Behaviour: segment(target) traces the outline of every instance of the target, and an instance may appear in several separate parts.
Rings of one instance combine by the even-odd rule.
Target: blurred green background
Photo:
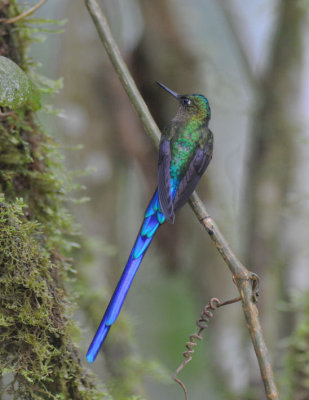
[[[179,93],[202,93],[208,97],[212,110],[211,128],[215,136],[214,158],[198,187],[198,192],[235,252],[250,270],[261,277],[260,313],[266,339],[284,398],[304,400],[309,398],[307,362],[309,341],[308,304],[309,175],[308,150],[309,53],[306,44],[308,33],[308,1],[172,0],[106,0],[99,2],[107,16],[117,43],[152,114],[161,129],[174,115],[178,105],[154,83],[156,79]],[[63,34],[46,36],[45,41],[31,46],[31,58],[42,63],[39,72],[53,79],[63,77],[65,87],[54,99],[54,107],[62,110],[58,119],[44,114],[39,118],[62,145],[68,170],[89,172],[76,180],[85,188],[77,195],[90,197],[90,202],[69,206],[81,228],[80,249],[75,253],[76,282],[72,290],[77,292],[79,308],[75,316],[82,330],[80,352],[83,360],[88,346],[123,268],[140,225],[145,207],[157,183],[157,152],[145,134],[107,57],[83,1],[69,0],[53,0],[46,3],[35,15],[44,18],[67,19]],[[104,383],[110,382],[112,392],[117,400],[136,393],[150,399],[180,399],[183,395],[179,386],[169,383],[169,377],[181,362],[188,335],[196,331],[195,323],[203,307],[213,295],[223,300],[238,295],[230,273],[189,207],[185,206],[179,213],[174,226],[163,226],[159,231],[134,282],[120,318],[112,329],[96,363],[89,366]],[[238,304],[217,311],[191,362],[180,375],[187,387],[191,399],[262,399],[264,395],[256,359],[252,349],[241,308]],[[302,365],[298,362],[300,340]]]

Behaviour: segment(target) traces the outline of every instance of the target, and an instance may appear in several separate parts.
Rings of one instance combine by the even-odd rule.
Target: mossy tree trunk
[[[72,333],[77,330],[71,318],[73,306],[66,289],[71,267],[69,256],[72,245],[72,237],[76,232],[71,218],[64,205],[69,187],[68,178],[64,170],[56,143],[43,131],[31,106],[27,105],[15,111],[14,116],[2,117],[0,121],[0,316],[0,368],[2,375],[1,395],[5,398],[24,399],[95,399],[104,398],[105,394],[98,391],[92,378],[81,365],[76,347],[72,340]],[[31,39],[30,30],[24,21],[17,24],[12,25],[4,23],[0,24],[0,54],[13,60],[26,72],[30,68],[24,53]],[[21,13],[13,0],[0,2],[0,18],[7,18]]]

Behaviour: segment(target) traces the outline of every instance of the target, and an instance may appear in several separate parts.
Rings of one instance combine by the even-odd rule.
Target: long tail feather
[[[87,358],[89,362],[94,362],[99,350],[105,339],[112,324],[116,321],[135,275],[150,244],[159,226],[165,222],[165,218],[160,209],[158,194],[157,189],[146,211],[144,221],[131,252],[126,265],[101,322],[87,353]]]

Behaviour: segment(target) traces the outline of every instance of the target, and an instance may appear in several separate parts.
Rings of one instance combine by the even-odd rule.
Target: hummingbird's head
[[[187,95],[189,94],[180,95],[168,88],[160,82],[155,82],[179,101],[179,107],[177,115],[184,117],[191,117],[195,119],[204,120],[209,121],[211,116],[211,111],[210,106],[208,100],[204,95],[199,94],[195,94]]]

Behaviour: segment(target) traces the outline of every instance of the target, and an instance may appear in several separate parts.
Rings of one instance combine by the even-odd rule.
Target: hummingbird
[[[166,222],[174,223],[175,213],[187,202],[212,158],[213,148],[213,134],[208,126],[211,116],[211,111],[209,103],[206,97],[200,94],[180,95],[159,82],[155,82],[178,101],[179,106],[176,114],[163,131],[160,139],[158,162],[158,186],[145,212],[143,222],[123,272],[87,353],[87,358],[90,363],[94,361],[112,325],[116,321],[135,275],[154,236],[159,227]]]

